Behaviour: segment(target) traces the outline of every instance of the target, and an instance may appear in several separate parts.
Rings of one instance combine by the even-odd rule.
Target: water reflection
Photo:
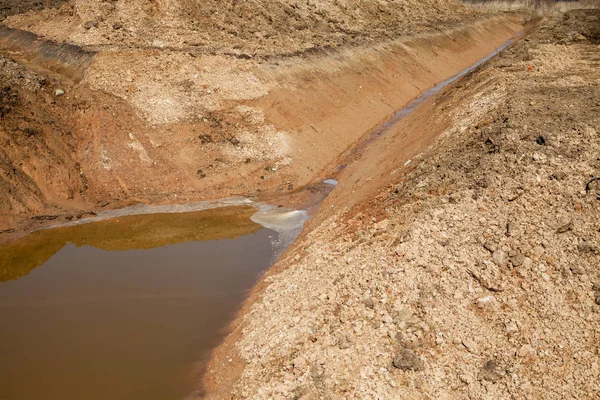
[[[127,217],[39,232],[0,248],[0,322],[0,399],[17,400],[40,398],[47,400],[129,400],[137,398],[148,400],[171,400],[185,397],[196,386],[199,366],[221,339],[229,323],[250,289],[275,256],[274,245],[281,240],[277,231],[263,228],[249,219],[256,209],[249,207],[239,207],[182,214],[157,214]]]

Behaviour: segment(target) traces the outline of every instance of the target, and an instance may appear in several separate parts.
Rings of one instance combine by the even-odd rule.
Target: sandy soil
[[[224,344],[216,350],[205,381],[211,398],[286,399],[348,398],[473,399],[527,398],[534,399],[599,398],[600,237],[599,212],[600,97],[598,11],[578,11],[545,20],[506,51],[426,103],[368,148],[361,158],[340,174],[340,184],[325,202],[303,236],[256,288]]]
[[[318,29],[282,30],[269,41],[245,38],[241,42],[264,50],[261,57],[241,57],[232,53],[239,40],[235,37],[210,42],[220,49],[190,48],[185,35],[217,34],[220,18],[233,18],[241,32],[249,27],[237,17],[210,12],[209,16],[192,12],[193,6],[184,2],[129,2],[66,2],[64,6],[10,16],[0,28],[0,55],[3,66],[0,76],[2,117],[0,138],[3,142],[0,187],[0,240],[8,240],[39,226],[80,217],[86,213],[136,203],[172,203],[240,195],[254,196],[291,192],[326,177],[335,166],[339,154],[361,138],[369,130],[422,91],[447,78],[492,51],[522,27],[520,18],[474,13],[452,0],[439,0],[425,6],[420,2],[404,1],[391,8],[390,18],[383,3],[362,2],[353,5],[313,2],[299,7],[300,13],[341,23],[328,22]],[[169,41],[169,45],[142,43],[152,32]],[[287,5],[278,3],[271,9],[274,21]],[[147,18],[138,8],[160,7]],[[194,32],[188,18],[205,23]],[[126,32],[132,33],[131,42],[120,37]],[[264,11],[265,5],[257,1],[253,6]],[[83,25],[92,18],[99,25]],[[327,44],[336,37],[336,47]]]
[[[53,40],[102,49],[115,49],[136,48],[186,50],[196,54],[230,55],[241,59],[275,57],[342,46],[376,42],[461,23],[477,14],[456,0],[402,0],[366,1],[344,0],[335,1],[313,0],[307,2],[276,0],[257,0],[249,2],[218,0],[195,1],[191,0],[130,0],[126,2],[109,1],[71,0],[60,8],[49,7],[42,12],[14,15],[5,21],[9,26],[29,30]],[[45,0],[45,5],[55,5],[61,2]]]

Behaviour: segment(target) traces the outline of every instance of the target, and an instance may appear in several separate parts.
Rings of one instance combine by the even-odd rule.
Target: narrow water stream
[[[221,340],[227,326],[260,275],[298,234],[302,218],[282,228],[281,213],[257,214],[271,230],[255,222],[256,208],[244,206],[175,214],[150,214],[122,217],[37,232],[0,248],[0,400],[107,400],[175,400],[183,398],[196,388],[202,365],[211,350]]]
[[[373,142],[390,131],[391,128],[408,115],[414,111],[427,100],[435,95],[452,83],[471,72],[484,63],[497,55],[511,44],[517,38],[523,33],[519,31],[514,38],[508,40],[503,44],[487,56],[481,59],[474,64],[466,68],[450,78],[427,90],[404,107],[393,114],[385,121],[376,127],[354,147],[342,157],[343,162],[336,167],[336,174],[345,169],[348,164],[360,158],[368,146]]]

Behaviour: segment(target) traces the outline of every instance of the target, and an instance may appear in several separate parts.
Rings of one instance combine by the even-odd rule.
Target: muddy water
[[[281,249],[280,234],[250,220],[256,210],[251,207],[232,207],[182,214],[158,214],[122,217],[93,223],[38,232],[0,248],[0,400],[60,399],[163,400],[184,398],[196,385],[202,362],[222,337],[225,329],[251,287]]]

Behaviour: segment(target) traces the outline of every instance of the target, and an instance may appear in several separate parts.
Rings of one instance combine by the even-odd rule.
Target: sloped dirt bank
[[[8,58],[2,58],[2,107],[3,172],[2,187],[4,200],[0,204],[0,230],[6,230],[5,239],[41,225],[77,218],[88,213],[138,202],[159,204],[268,193],[286,193],[326,176],[335,165],[337,157],[370,129],[422,91],[447,78],[491,52],[523,27],[517,17],[483,16],[466,24],[407,38],[366,47],[346,47],[314,54],[258,61],[220,55],[201,55],[170,49],[117,48],[94,53],[84,46],[80,54],[94,54],[91,63],[67,59],[59,50],[49,52],[61,59],[61,71],[73,63],[83,80],[45,75],[40,68],[36,72]],[[14,41],[10,41],[6,56],[19,60]],[[19,53],[32,63],[37,57]],[[52,49],[61,43],[43,42]]]
[[[205,379],[210,398],[306,398],[382,398],[386,399],[513,398],[597,398],[600,357],[598,353],[600,302],[600,204],[598,200],[600,89],[598,46],[587,32],[598,16],[595,11],[579,11],[543,21],[523,39],[410,114],[339,175],[340,182],[302,237],[257,287],[227,340],[217,349]],[[404,151],[410,147],[423,149],[421,155]],[[421,141],[416,147],[406,142]]]

